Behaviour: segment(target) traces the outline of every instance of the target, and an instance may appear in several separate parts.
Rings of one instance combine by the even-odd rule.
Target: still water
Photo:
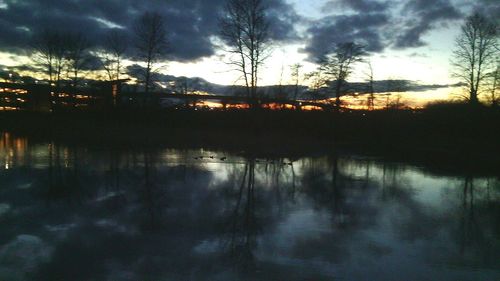
[[[425,168],[354,155],[327,152],[307,157],[283,158],[250,157],[248,152],[230,153],[200,149],[188,150],[161,148],[104,148],[32,141],[2,133],[0,142],[0,280],[319,280],[500,280],[500,179],[496,177],[475,177],[471,175],[442,175],[430,172]]]

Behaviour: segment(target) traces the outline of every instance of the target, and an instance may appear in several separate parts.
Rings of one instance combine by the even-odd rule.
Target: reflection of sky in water
[[[289,159],[252,159],[221,151],[161,149],[151,150],[115,150],[87,147],[72,148],[55,144],[36,144],[26,140],[3,135],[0,144],[0,280],[240,280],[432,280],[497,280],[500,276],[500,249],[498,221],[500,190],[498,178],[473,178],[462,175],[444,176],[427,172],[424,168],[347,155],[316,157]]]

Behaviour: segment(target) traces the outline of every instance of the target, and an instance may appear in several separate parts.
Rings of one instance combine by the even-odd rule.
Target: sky
[[[405,79],[427,84],[451,84],[455,82],[450,74],[450,63],[454,41],[466,16],[474,10],[481,10],[494,19],[500,15],[500,1],[493,0],[271,0],[266,0],[269,10],[270,32],[273,43],[270,55],[261,74],[260,85],[267,85],[291,82],[289,69],[292,64],[299,63],[304,65],[303,72],[314,71],[316,58],[336,43],[354,41],[365,45],[370,54],[376,80],[393,79]],[[166,67],[162,69],[163,73],[177,76],[200,77],[214,83],[229,85],[238,83],[239,74],[226,64],[227,58],[218,38],[218,15],[225,5],[226,0],[0,0],[0,68],[25,65],[28,61],[30,43],[39,32],[47,28],[51,28],[85,32],[95,44],[100,44],[103,38],[112,28],[132,36],[132,27],[138,16],[147,11],[160,12],[166,19],[170,49],[164,58]],[[359,81],[364,79],[364,66],[360,64],[351,79]],[[129,60],[134,60],[131,52]]]

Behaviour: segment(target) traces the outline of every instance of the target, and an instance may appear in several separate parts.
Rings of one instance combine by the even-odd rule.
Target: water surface
[[[0,139],[0,280],[385,280],[500,280],[500,181],[498,177],[476,177],[471,174],[442,175],[429,172],[426,168],[332,151],[317,155],[298,158],[255,157],[249,152],[232,153],[199,149],[185,150],[162,148],[118,148],[64,145],[53,142],[38,142],[4,133]]]

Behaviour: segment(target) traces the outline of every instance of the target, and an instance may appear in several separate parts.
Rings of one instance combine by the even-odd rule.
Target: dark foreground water
[[[248,153],[226,153],[222,151],[161,149],[115,149],[40,143],[3,134],[0,139],[0,280],[110,280],[419,280],[500,280],[500,181],[498,177],[476,177],[472,175],[442,175],[428,172],[426,168],[350,155],[329,153],[312,157],[271,159],[250,157]]]

